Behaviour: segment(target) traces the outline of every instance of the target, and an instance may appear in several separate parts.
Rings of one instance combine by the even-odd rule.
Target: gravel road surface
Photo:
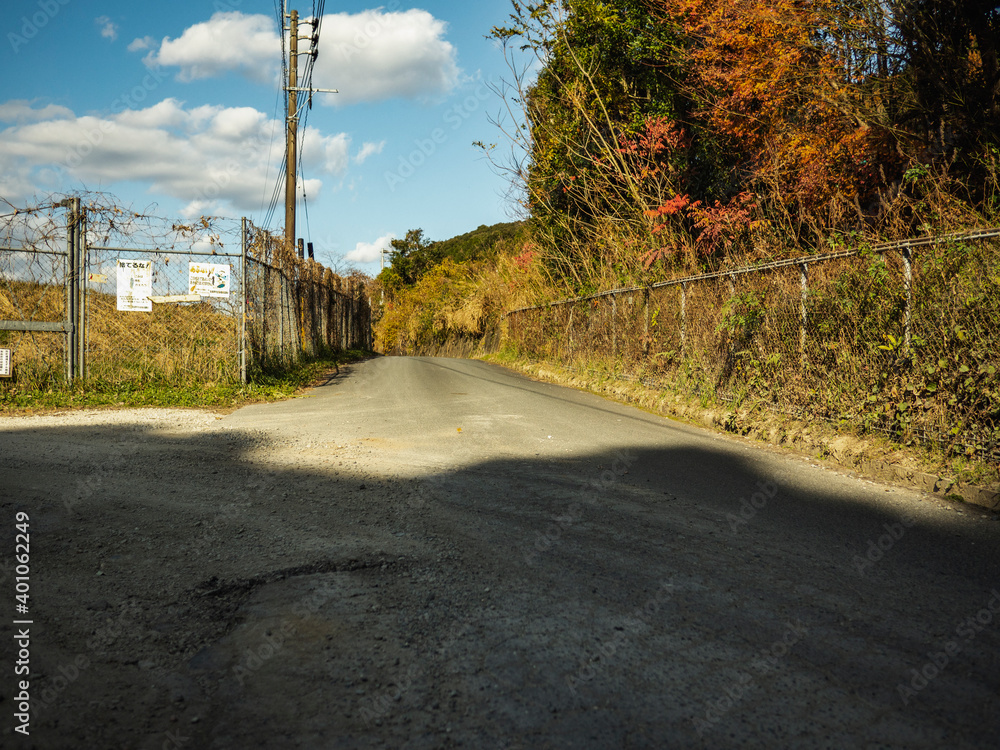
[[[222,414],[193,410],[90,411],[0,420],[0,531],[3,640],[0,697],[3,748],[662,748],[666,747],[997,748],[1000,735],[1000,523],[987,512],[829,470],[809,459],[758,447],[476,361],[382,357],[351,366],[301,398]],[[28,613],[15,612],[17,513],[27,514],[30,550]],[[18,733],[18,680],[29,681],[30,735]],[[24,653],[15,636],[30,631],[26,676],[15,674]]]

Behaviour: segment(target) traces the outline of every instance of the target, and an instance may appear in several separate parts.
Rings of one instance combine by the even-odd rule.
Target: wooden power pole
[[[289,21],[289,60],[287,90],[286,135],[286,162],[285,221],[285,241],[288,248],[294,250],[296,243],[297,163],[298,159],[297,138],[299,118],[298,93],[303,92],[308,94],[311,108],[311,97],[314,92],[335,94],[339,92],[335,89],[319,89],[308,87],[303,88],[298,85],[299,31],[299,11],[292,10],[287,14],[283,12],[283,18],[287,17]],[[318,51],[318,19],[311,19],[302,23],[312,25],[312,33],[304,38],[312,42],[311,49],[305,53],[307,57],[311,55],[315,61]]]
[[[295,247],[296,239],[297,164],[298,97],[298,10],[292,10],[290,16],[288,94],[287,100],[288,104],[286,123],[286,158],[285,233],[286,246],[291,249]]]

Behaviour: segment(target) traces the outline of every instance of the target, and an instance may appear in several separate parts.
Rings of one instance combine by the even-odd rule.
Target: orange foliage
[[[893,161],[885,131],[864,120],[860,88],[852,84],[844,56],[851,52],[843,49],[830,37],[824,38],[820,30],[836,27],[841,38],[846,31],[861,33],[864,20],[843,16],[835,0],[818,0],[806,3],[798,0],[658,0],[662,14],[679,21],[693,45],[689,54],[693,69],[692,92],[699,119],[726,143],[726,150],[751,180],[767,175],[770,186],[777,188],[787,204],[793,202],[810,211],[835,199],[855,205],[869,202],[885,181],[877,166]]]

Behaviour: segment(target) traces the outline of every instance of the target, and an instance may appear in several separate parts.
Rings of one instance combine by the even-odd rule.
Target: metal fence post
[[[575,305],[568,305],[569,309],[569,313],[567,327],[567,339],[568,347],[567,362],[571,362],[573,355],[573,323],[575,312]]]
[[[681,352],[683,353],[686,343],[686,296],[687,282],[681,282],[681,295],[680,314],[681,318],[680,325],[680,330]]]
[[[74,199],[77,216],[77,237],[76,244],[78,255],[78,296],[77,300],[78,308],[78,319],[77,338],[78,356],[77,365],[79,378],[86,379],[87,359],[87,336],[88,332],[87,315],[88,251],[86,231],[87,223],[87,216],[86,209],[81,209],[79,197]]]
[[[241,226],[242,255],[241,260],[241,299],[240,322],[240,361],[241,381],[245,386],[248,382],[247,321],[248,275],[248,237],[249,231],[247,218],[243,216]]]
[[[76,359],[78,351],[76,344],[76,325],[77,321],[76,310],[76,296],[78,292],[77,267],[78,254],[76,250],[77,199],[71,199],[65,204],[68,209],[66,221],[66,232],[67,240],[65,265],[64,263],[66,295],[65,327],[66,365],[66,378],[70,383],[74,379],[76,371]]]
[[[611,295],[611,322],[612,344],[612,356],[614,359],[617,355],[617,299],[615,295]]]
[[[279,307],[278,311],[279,323],[279,335],[278,339],[279,349],[279,355],[284,366],[284,341],[285,307],[285,278],[283,273],[278,272],[279,300]]]
[[[800,300],[800,355],[804,363],[806,356],[806,345],[808,314],[807,308],[808,286],[808,263],[801,263],[800,268],[801,302]]]
[[[912,305],[912,252],[910,248],[906,247],[901,251],[903,260],[904,274],[903,280],[904,284],[905,301],[904,318],[904,351],[909,352],[911,345]]]
[[[643,290],[644,294],[644,336],[642,350],[642,354],[648,359],[652,353],[652,342],[650,334],[650,316],[651,312],[650,297],[650,290],[648,287]]]

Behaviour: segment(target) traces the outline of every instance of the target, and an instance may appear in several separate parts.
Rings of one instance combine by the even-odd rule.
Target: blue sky
[[[200,215],[247,216],[262,224],[280,175],[284,146],[282,101],[279,93],[281,48],[274,0],[176,0],[168,2],[39,0],[6,4],[0,58],[0,197],[22,207],[54,194],[87,190],[108,192],[138,211],[156,203],[155,214],[192,219]],[[315,95],[301,139],[309,222],[300,201],[298,234],[315,244],[318,260],[335,267],[350,263],[367,272],[378,272],[378,247],[418,226],[432,239],[443,239],[512,217],[504,179],[493,172],[472,141],[497,142],[501,136],[489,120],[503,105],[487,85],[508,74],[502,52],[484,36],[510,14],[510,0],[463,2],[456,0],[390,0],[383,5],[346,1],[326,4],[313,80],[314,87],[340,89],[341,95]],[[312,14],[314,3],[288,3],[304,17]],[[281,205],[268,227],[279,231],[285,216]]]

